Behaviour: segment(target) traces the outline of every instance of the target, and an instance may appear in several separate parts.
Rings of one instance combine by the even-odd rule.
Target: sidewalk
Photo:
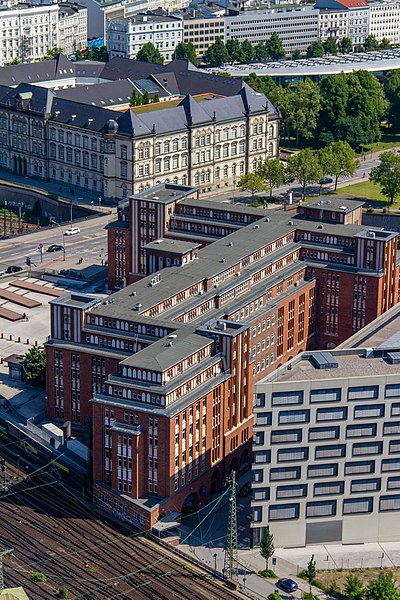
[[[69,185],[61,185],[58,183],[53,183],[37,180],[12,173],[7,172],[0,169],[0,186],[2,185],[17,189],[30,190],[33,192],[42,193],[50,196],[54,199],[70,203],[72,201],[74,205],[91,206],[92,209],[100,213],[108,213],[111,207],[99,205],[99,199],[103,193],[97,192],[84,191],[80,189],[73,193],[73,188]]]

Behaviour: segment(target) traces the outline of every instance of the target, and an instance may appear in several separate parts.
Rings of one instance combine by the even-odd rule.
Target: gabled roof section
[[[270,112],[275,113],[276,109],[272,104],[266,97],[265,95],[252,89],[249,85],[242,81],[242,87],[238,95],[242,98],[243,104],[246,112],[257,112],[262,111],[267,109],[269,113]]]
[[[41,87],[22,83],[15,88],[9,88],[7,93],[2,96],[0,100],[0,103],[9,107],[14,107],[21,106],[22,109],[39,114],[44,115],[48,114],[51,112],[53,101],[55,97],[53,91]]]
[[[118,124],[118,132],[126,135],[131,137],[136,136],[143,135],[147,135],[152,132],[152,125],[147,123],[137,115],[131,110],[127,110],[123,113],[116,119]]]
[[[169,70],[174,72],[179,71],[199,71],[197,67],[192,63],[188,60],[178,59],[174,59],[167,65],[168,69]]]
[[[210,116],[202,107],[199,103],[195,101],[191,95],[187,95],[182,101],[179,106],[183,107],[185,112],[186,118],[188,125],[195,124],[199,124],[207,122],[210,120]]]

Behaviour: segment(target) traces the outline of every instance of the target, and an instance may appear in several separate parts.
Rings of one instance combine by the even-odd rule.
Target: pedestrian
[[[104,261],[105,260],[101,259],[101,266],[103,266]]]
[[[366,157],[365,154],[363,160],[366,161]]]
[[[23,320],[26,320],[27,318],[27,317],[26,313],[23,313]]]
[[[363,176],[365,179],[366,175],[366,172],[363,172]]]

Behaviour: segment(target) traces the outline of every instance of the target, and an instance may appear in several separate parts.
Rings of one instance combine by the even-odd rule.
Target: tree
[[[392,204],[395,198],[400,195],[400,156],[393,151],[389,151],[381,154],[380,157],[380,163],[378,166],[371,168],[370,180],[380,185],[382,192],[388,199],[388,203]]]
[[[250,41],[246,39],[242,42],[241,46],[242,54],[243,52],[244,61],[247,63],[254,61],[255,55],[255,50],[253,46]]]
[[[323,43],[324,54],[331,55],[337,55],[338,51],[338,47],[336,41],[331,37],[330,37]]]
[[[399,600],[400,595],[396,587],[396,583],[393,576],[392,572],[381,572],[376,579],[371,581],[368,585],[366,589],[365,596],[365,600]]]
[[[141,97],[136,90],[133,90],[130,100],[130,106],[133,107],[137,106],[141,104]]]
[[[65,599],[69,597],[69,591],[67,587],[65,586],[61,586],[59,590],[59,597]]]
[[[142,105],[146,105],[150,103],[150,97],[148,92],[146,91],[145,90],[142,96]]]
[[[196,48],[192,42],[185,43],[183,42],[179,42],[174,51],[172,58],[174,59],[187,60],[196,66],[199,66],[199,61],[196,55]]]
[[[16,65],[21,64],[21,62],[18,58],[15,58],[8,64],[12,65]]]
[[[267,600],[283,600],[278,592],[274,592],[270,594],[269,594],[267,598]]]
[[[267,39],[266,46],[270,60],[280,60],[285,58],[285,53],[282,42],[277,33],[274,31],[268,41]]]
[[[277,86],[271,76],[258,76],[254,73],[252,73],[245,78],[246,83],[256,91],[263,93],[268,96],[273,89],[277,87]]]
[[[324,56],[324,48],[321,42],[317,41],[313,41],[310,45],[307,50],[307,58],[320,58]]]
[[[265,187],[262,177],[257,173],[249,173],[242,176],[239,180],[237,185],[240,191],[247,191],[251,192],[252,197],[255,193],[263,191]]]
[[[267,47],[265,43],[261,42],[259,42],[255,47],[255,59],[258,61],[262,62],[268,60],[269,56]]]
[[[260,167],[258,171],[262,178],[266,182],[266,186],[269,190],[270,196],[270,201],[272,198],[272,193],[273,189],[278,187],[282,185],[286,182],[286,175],[284,167],[279,159],[273,159],[269,158]]]
[[[281,116],[281,125],[283,130],[285,131],[287,140],[289,141],[291,136],[291,132],[294,122],[294,95],[290,86],[284,87],[275,85],[269,92],[268,96],[272,103],[280,110]]]
[[[339,49],[341,53],[351,53],[353,49],[351,39],[347,37],[343,37],[339,42]]]
[[[309,149],[305,149],[288,158],[288,170],[289,176],[297,180],[302,185],[302,198],[304,200],[306,188],[308,184],[320,181],[322,177],[322,170],[316,155]]]
[[[160,99],[158,93],[155,93],[153,97],[152,98],[152,103],[159,103],[160,101]]]
[[[49,49],[46,54],[44,58],[44,60],[51,60],[58,56],[63,51],[62,48],[54,47],[50,49]]]
[[[307,568],[303,571],[304,576],[308,582],[310,587],[310,593],[311,595],[312,586],[315,581],[317,571],[316,570],[316,563],[314,559],[314,555],[312,555],[312,556],[308,564],[307,563]]]
[[[397,70],[391,73],[388,78],[384,86],[385,95],[389,103],[389,106],[387,116],[390,125],[398,132],[400,128],[400,72]]]
[[[145,62],[155,64],[163,65],[164,59],[158,49],[150,42],[148,42],[142,46],[142,47],[138,52],[136,56],[136,60]]]
[[[269,560],[273,555],[275,550],[273,542],[273,535],[270,531],[269,526],[267,525],[264,536],[260,544],[260,553],[262,557],[266,560],[266,570],[268,570],[268,566]]]
[[[367,51],[373,51],[377,50],[378,46],[378,43],[374,35],[368,35],[365,40],[364,45],[364,50]]]
[[[319,115],[322,107],[321,102],[321,95],[319,85],[308,78],[303,81],[299,81],[296,86],[296,93],[290,95],[289,100],[292,104],[292,125],[295,129],[296,133],[296,143],[299,144],[299,138],[310,139],[317,127]]]
[[[45,350],[34,346],[25,354],[23,365],[23,372],[24,376],[29,383],[38,384],[43,384],[45,379],[46,361],[46,355]]]
[[[301,59],[302,56],[300,51],[299,49],[295,49],[292,54],[292,60],[297,60]]]
[[[229,62],[229,55],[224,43],[221,39],[217,39],[205,52],[203,56],[203,60],[205,63],[216,67],[224,63]]]
[[[392,48],[392,44],[391,43],[387,38],[383,38],[380,44],[380,49],[383,50],[391,49]]]
[[[345,586],[344,591],[344,595],[347,600],[363,600],[365,591],[361,580],[356,576],[350,573],[347,577]]]
[[[239,41],[236,37],[226,42],[226,49],[229,55],[230,60],[233,62],[243,63],[245,60],[244,54]]]
[[[104,45],[98,48],[93,48],[90,52],[90,59],[93,60],[103,62],[108,62],[109,58],[109,54],[106,46]]]
[[[335,192],[336,190],[339,177],[350,176],[354,174],[357,165],[356,158],[356,153],[346,141],[338,141],[330,144],[324,148],[319,153],[319,161],[324,175],[330,175],[334,177],[335,185]]]

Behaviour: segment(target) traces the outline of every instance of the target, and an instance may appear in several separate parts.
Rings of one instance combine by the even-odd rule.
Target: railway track
[[[106,600],[146,600],[227,600],[243,596],[230,590],[222,584],[211,579],[208,573],[192,566],[136,533],[129,535],[119,532],[101,520],[95,511],[69,491],[62,482],[42,472],[26,476],[24,470],[8,464],[8,471],[15,484],[10,484],[6,493],[0,494],[0,546],[14,549],[13,555],[4,560],[5,584],[11,587],[23,585],[28,595],[36,600],[46,600],[55,597],[60,587],[65,586],[69,589],[69,599]],[[37,584],[30,578],[34,572],[44,573],[47,581]]]

